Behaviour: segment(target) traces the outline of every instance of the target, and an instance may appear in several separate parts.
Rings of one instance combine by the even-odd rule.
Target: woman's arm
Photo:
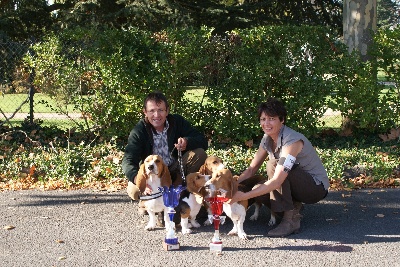
[[[240,192],[238,191],[228,203],[233,203],[238,201],[252,198],[266,194],[276,189],[280,188],[280,187],[288,175],[288,170],[287,172],[282,164],[277,164],[273,177],[258,187],[246,193]],[[289,154],[294,157],[296,157],[303,147],[303,142],[300,140],[288,146],[283,148],[281,156],[286,158]]]
[[[247,169],[239,176],[238,181],[239,183],[256,174],[259,169],[264,161],[267,157],[268,155],[267,151],[262,148],[261,145],[255,154],[255,155],[252,161]]]

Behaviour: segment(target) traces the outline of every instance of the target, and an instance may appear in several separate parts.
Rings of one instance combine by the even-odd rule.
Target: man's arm
[[[135,178],[139,170],[142,152],[145,148],[145,141],[140,138],[138,132],[133,129],[130,134],[128,138],[128,143],[125,148],[125,152],[122,161],[122,168],[125,174],[129,181],[134,182],[134,178]]]

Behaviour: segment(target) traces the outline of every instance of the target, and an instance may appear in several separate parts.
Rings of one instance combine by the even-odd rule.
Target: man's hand
[[[186,150],[187,144],[187,139],[185,138],[180,137],[175,145],[176,150],[177,149],[180,149],[182,151]]]
[[[152,193],[152,189],[150,185],[147,185],[145,191],[144,190],[144,195],[151,195]]]

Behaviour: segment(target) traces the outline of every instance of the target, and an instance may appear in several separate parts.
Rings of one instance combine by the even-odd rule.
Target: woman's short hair
[[[287,111],[286,110],[283,103],[279,100],[275,98],[268,98],[266,102],[261,103],[258,108],[258,118],[259,120],[261,116],[263,112],[264,113],[269,116],[273,117],[278,116],[280,121],[282,121],[286,122]]]

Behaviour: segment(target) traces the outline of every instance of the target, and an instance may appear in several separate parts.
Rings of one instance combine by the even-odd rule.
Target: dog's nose
[[[149,170],[153,170],[154,169],[154,165],[152,164],[148,166],[148,168]]]

